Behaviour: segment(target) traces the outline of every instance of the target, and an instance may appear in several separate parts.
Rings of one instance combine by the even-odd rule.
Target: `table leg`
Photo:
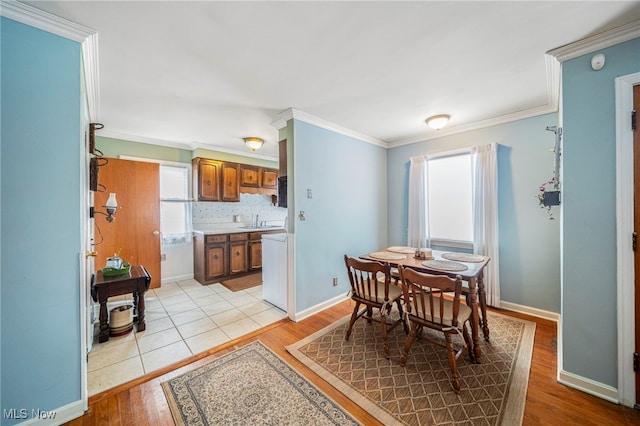
[[[487,309],[486,295],[483,277],[483,273],[481,271],[478,278],[478,286],[479,300],[482,317],[480,326],[481,325],[484,337],[487,342],[489,339],[489,331],[487,315]]]
[[[99,340],[98,338],[99,343],[105,342],[109,340],[109,327],[108,323],[107,302],[105,299],[100,302],[100,312],[99,317],[100,323],[99,330]]]
[[[476,359],[472,361],[478,364],[482,353],[480,346],[479,335],[479,323],[478,300],[477,290],[475,278],[469,282],[470,298],[472,313],[471,326],[473,346],[473,351]]]
[[[145,315],[145,309],[144,292],[138,292],[134,299],[137,300],[137,322],[136,331],[139,332],[146,330]]]

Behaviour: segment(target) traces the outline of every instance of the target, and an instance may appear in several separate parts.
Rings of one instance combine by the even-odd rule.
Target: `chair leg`
[[[388,359],[390,356],[390,352],[389,347],[387,341],[387,336],[386,317],[385,313],[383,309],[380,310],[381,319],[380,317],[382,335],[383,341],[383,348],[385,356]]]
[[[454,389],[455,393],[459,393],[460,389],[460,383],[459,376],[457,368],[456,355],[455,351],[451,337],[451,334],[445,333],[447,352],[449,365],[452,372],[452,385]]]
[[[409,329],[404,319],[404,315],[403,310],[400,299],[396,300],[397,306],[399,312],[403,327],[406,336],[409,332]]]
[[[352,331],[352,328],[358,317],[358,310],[361,303],[362,302],[356,301],[355,307],[351,317],[349,326],[345,334],[345,340],[349,340],[350,335]]]
[[[417,324],[413,323],[412,324],[409,333],[405,342],[404,349],[404,353],[401,358],[400,363],[400,365],[404,367],[406,363],[410,349],[415,339],[417,327]]]
[[[464,339],[468,350],[469,358],[472,364],[473,363],[477,363],[473,349],[472,341],[468,330],[466,326],[466,322],[464,323],[463,324],[463,331],[462,329]]]

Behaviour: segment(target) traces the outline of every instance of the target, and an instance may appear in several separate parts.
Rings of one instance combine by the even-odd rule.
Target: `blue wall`
[[[559,213],[557,208],[553,209],[555,220],[550,220],[547,212],[539,207],[537,196],[539,186],[553,177],[554,155],[548,150],[555,144],[555,134],[545,130],[547,126],[557,125],[558,115],[554,113],[495,126],[390,149],[388,153],[388,165],[389,245],[406,245],[407,228],[409,159],[413,156],[443,152],[496,142],[499,146],[498,157],[499,228],[501,300],[553,312],[560,312],[560,248]]]
[[[563,370],[615,387],[617,386],[617,367],[616,246],[615,95],[614,78],[640,71],[640,38],[568,61],[563,64],[563,129],[564,133],[563,244]],[[607,62],[601,71],[592,71],[589,60],[595,53],[605,53]]]
[[[2,17],[1,26],[1,219],[1,267],[2,277],[1,300],[1,401],[2,409],[26,409],[31,416],[31,409],[54,410],[81,399],[81,369],[79,255],[81,251],[81,154],[81,50],[79,44]],[[11,424],[17,421],[4,419],[2,424]]]
[[[287,179],[294,182],[295,204],[291,203],[288,208],[295,213],[296,263],[296,310],[299,312],[339,295],[345,295],[350,288],[343,259],[344,253],[354,257],[386,246],[387,228],[386,150],[382,148],[294,119],[294,176]],[[306,212],[306,221],[301,221],[297,215],[301,211]],[[332,277],[338,277],[339,285],[333,288]],[[307,188],[312,190],[312,198],[307,198]]]

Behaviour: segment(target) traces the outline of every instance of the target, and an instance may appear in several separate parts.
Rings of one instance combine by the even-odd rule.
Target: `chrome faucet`
[[[259,227],[259,215],[256,214],[255,221],[254,227],[255,225],[255,227]]]

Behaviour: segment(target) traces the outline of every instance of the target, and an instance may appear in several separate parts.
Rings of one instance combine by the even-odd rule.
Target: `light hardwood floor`
[[[160,382],[199,366],[218,356],[258,339],[289,363],[365,425],[379,425],[379,422],[286,352],[285,346],[294,343],[350,313],[354,307],[351,301],[346,301],[298,323],[283,320],[246,336],[215,348],[172,366],[96,395],[89,399],[89,409],[84,416],[67,424],[72,426],[115,425],[174,425]],[[565,386],[556,382],[556,324],[550,321],[504,311],[498,311],[504,314],[536,322],[537,326],[523,424],[529,425],[640,425],[640,411],[620,406]]]

